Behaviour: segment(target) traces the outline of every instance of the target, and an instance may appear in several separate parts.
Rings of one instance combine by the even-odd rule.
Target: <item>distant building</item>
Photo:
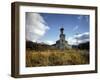
[[[65,34],[62,32],[64,32],[64,28],[60,28],[60,37],[59,35],[60,39],[56,41],[55,47],[61,50],[68,49],[72,47],[68,45],[68,43],[65,39]]]

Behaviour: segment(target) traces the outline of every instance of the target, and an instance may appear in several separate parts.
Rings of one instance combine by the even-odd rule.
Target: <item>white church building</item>
[[[65,36],[66,37],[64,33],[64,28],[60,28],[60,37],[59,35],[60,39],[56,41],[55,47],[61,50],[63,50],[71,48],[71,47],[72,46],[68,45],[68,41],[65,40]]]

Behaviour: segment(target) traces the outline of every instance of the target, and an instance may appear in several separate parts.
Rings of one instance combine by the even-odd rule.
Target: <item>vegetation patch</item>
[[[60,50],[48,50],[38,51],[27,49],[26,52],[26,67],[31,67],[46,66],[51,66],[66,65],[74,65],[85,64],[89,64],[89,56],[88,51],[84,50],[80,50],[72,49],[62,51]]]

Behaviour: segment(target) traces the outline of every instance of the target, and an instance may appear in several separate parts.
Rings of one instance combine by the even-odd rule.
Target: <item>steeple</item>
[[[56,41],[56,45],[55,43],[56,48],[61,49],[59,50],[64,50],[69,48],[68,42],[65,40],[64,28],[62,26],[60,29],[60,36],[59,34],[60,39]]]
[[[61,34],[63,34],[64,28],[62,28],[64,27],[60,28]]]
[[[60,28],[60,40],[65,40],[64,28],[62,28],[64,27]]]

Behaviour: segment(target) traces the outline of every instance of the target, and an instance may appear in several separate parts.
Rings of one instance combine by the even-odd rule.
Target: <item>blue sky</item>
[[[38,14],[37,16],[39,17],[34,16],[37,17],[35,18],[41,21],[37,21],[38,22],[44,25],[45,26],[40,28],[45,28],[46,28],[43,35],[39,38],[38,37],[37,41],[42,42],[49,43],[47,44],[51,43],[50,44],[56,43],[54,42],[59,39],[59,36],[60,32],[59,30],[62,26],[64,29],[64,34],[66,35],[66,39],[69,43],[70,44],[75,44],[75,37],[77,36],[82,43],[82,40],[86,41],[85,40],[84,38],[87,38],[89,41],[89,25],[90,27],[89,23],[90,21],[89,19],[89,15],[77,15],[73,14],[75,15],[71,14],[58,14],[42,13],[36,13]],[[34,26],[36,27],[40,26],[38,25],[39,26]],[[37,22],[36,21],[34,22],[33,23]],[[33,21],[35,20],[30,20]],[[44,29],[40,29],[42,30]],[[34,36],[34,33],[33,34]]]

